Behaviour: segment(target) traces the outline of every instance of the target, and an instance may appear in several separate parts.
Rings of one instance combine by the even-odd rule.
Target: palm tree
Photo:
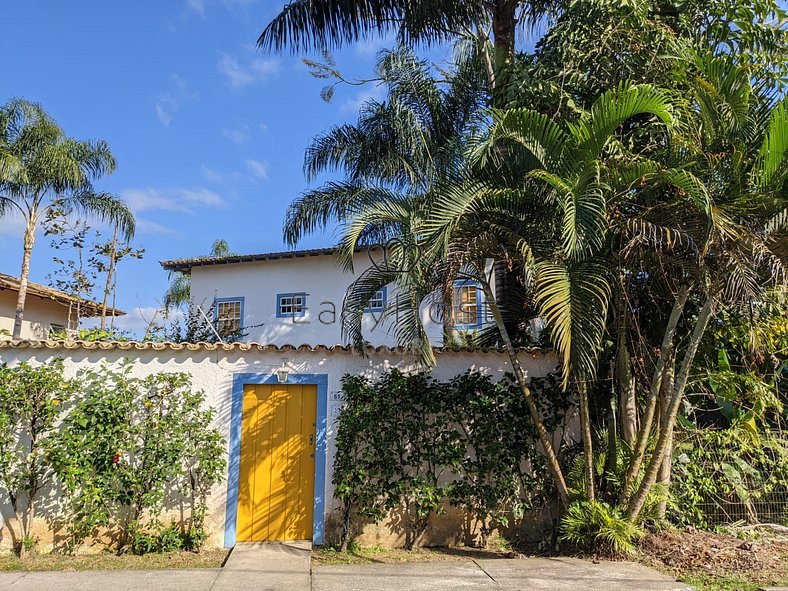
[[[190,300],[190,275],[178,272],[170,274],[170,283],[164,295],[163,304],[165,311],[170,311],[181,306],[188,304]],[[228,243],[223,239],[216,239],[211,246],[209,257],[214,258],[230,256],[234,254],[230,248]]]
[[[534,25],[544,14],[556,9],[560,2],[548,0],[365,0],[350,2],[342,0],[296,0],[286,5],[282,10],[266,27],[258,38],[258,47],[280,51],[289,46],[294,51],[331,49],[363,40],[375,35],[382,36],[390,32],[396,32],[399,43],[411,47],[420,44],[432,44],[463,39],[472,41],[485,65],[490,91],[502,87],[501,79],[507,75],[515,58],[515,45],[518,29],[524,24]]]
[[[679,156],[690,164],[691,172],[702,181],[703,197],[708,203],[706,223],[695,237],[698,260],[696,276],[687,278],[682,290],[694,292],[699,309],[680,365],[664,394],[663,409],[654,447],[648,462],[643,459],[647,441],[653,431],[656,375],[665,358],[675,354],[676,346],[666,332],[634,458],[627,475],[622,501],[632,522],[638,518],[662,467],[670,453],[673,429],[697,350],[707,326],[720,306],[757,301],[771,289],[788,285],[788,209],[785,192],[788,181],[788,99],[777,97],[754,84],[748,68],[738,66],[729,56],[715,56],[708,54],[693,57],[698,74],[683,122],[687,137]],[[641,462],[645,462],[645,469],[637,484]]]
[[[309,182],[323,172],[342,171],[344,178],[307,191],[289,206],[284,223],[284,240],[293,247],[307,234],[336,222],[343,223],[369,194],[378,190],[391,191],[404,195],[426,194],[430,187],[462,162],[465,144],[483,128],[484,91],[480,89],[480,69],[478,61],[466,55],[453,70],[445,72],[443,81],[436,81],[430,71],[430,63],[416,57],[410,49],[399,49],[381,52],[375,69],[387,91],[384,101],[369,101],[362,106],[357,122],[333,127],[313,140],[305,153],[304,172]],[[387,238],[370,230],[365,239],[370,243]]]
[[[550,436],[542,419],[485,271],[487,258],[515,260],[533,274],[536,301],[563,360],[565,385],[574,385],[580,394],[585,445],[589,458],[592,450],[585,384],[594,377],[610,292],[606,269],[598,254],[603,245],[607,227],[606,197],[614,192],[601,161],[619,126],[636,116],[651,116],[669,126],[672,120],[669,95],[650,86],[623,85],[599,98],[588,116],[573,124],[561,125],[536,112],[525,109],[495,113],[489,140],[475,149],[467,166],[429,191],[428,199],[366,191],[363,204],[353,210],[343,240],[345,263],[350,264],[353,249],[372,227],[397,233],[405,245],[398,256],[405,257],[411,250],[406,244],[422,243],[421,257],[416,265],[404,264],[393,256],[393,270],[374,268],[364,271],[349,289],[345,303],[345,318],[349,333],[360,341],[360,313],[375,290],[391,281],[412,300],[385,311],[400,327],[399,336],[409,337],[425,356],[430,354],[418,309],[431,297],[438,298],[457,276],[472,278],[482,285],[495,323],[528,406],[562,501],[568,503],[568,490]],[[412,273],[397,273],[400,268],[412,268]],[[589,479],[589,494],[593,496],[593,479]]]
[[[13,335],[15,339],[20,338],[30,269],[30,257],[35,241],[37,225],[53,207],[62,207],[72,212],[93,217],[117,225],[126,240],[133,238],[135,226],[133,214],[121,200],[109,194],[95,191],[92,181],[114,171],[115,161],[105,141],[83,141],[66,137],[63,131],[43,109],[40,105],[14,98],[0,109],[0,218],[13,212],[20,214],[25,222],[23,253]]]

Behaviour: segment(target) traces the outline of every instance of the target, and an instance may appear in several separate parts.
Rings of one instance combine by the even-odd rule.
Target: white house
[[[33,340],[48,338],[51,333],[77,329],[79,317],[94,317],[101,313],[101,304],[88,300],[81,300],[65,292],[29,281],[27,291],[21,338]],[[19,290],[19,278],[0,273],[0,332],[0,338],[9,338],[13,331],[16,307]],[[126,312],[108,307],[107,315],[122,316]]]
[[[336,249],[327,248],[211,258],[207,257],[167,261],[160,263],[165,270],[191,275],[191,300],[205,312],[210,311],[218,328],[242,332],[242,341],[276,345],[325,345],[348,344],[342,333],[342,309],[347,288],[357,276],[372,265],[380,263],[385,254],[383,247],[357,251],[354,258],[354,274],[341,269]],[[394,331],[395,318],[383,318],[383,309],[396,310],[397,298],[405,297],[390,285],[380,291],[364,315],[362,323],[365,339],[373,346],[394,346],[398,344]],[[456,330],[477,330],[489,322],[482,291],[477,283],[466,280],[455,281],[453,323]],[[422,319],[432,344],[441,346],[443,338],[443,315],[439,304],[423,304],[421,308]]]

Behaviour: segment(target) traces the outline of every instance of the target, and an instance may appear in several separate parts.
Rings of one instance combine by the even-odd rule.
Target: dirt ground
[[[751,531],[741,532],[738,536],[692,530],[677,532],[666,532],[651,534],[641,542],[643,554],[640,561],[679,578],[707,589],[740,589],[755,588],[760,585],[779,586],[788,584],[788,536],[772,534],[764,531],[755,532]]]

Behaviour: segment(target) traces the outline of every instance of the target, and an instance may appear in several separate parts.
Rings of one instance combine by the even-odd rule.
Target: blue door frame
[[[324,542],[325,487],[326,467],[327,405],[327,394],[328,378],[327,374],[289,374],[287,384],[281,384],[275,374],[259,373],[237,373],[233,375],[232,392],[229,457],[227,490],[224,547],[234,548],[236,541],[242,417],[244,385],[284,385],[288,384],[317,386],[317,396],[315,466],[315,482],[312,544],[321,546]]]

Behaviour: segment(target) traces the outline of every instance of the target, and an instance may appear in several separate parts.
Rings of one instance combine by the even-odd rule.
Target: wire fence
[[[749,524],[764,523],[770,523],[788,526],[788,490],[777,490],[760,494],[756,493],[748,498],[747,495],[732,494],[727,497],[720,497],[713,500],[697,503],[696,507],[702,514],[707,525],[725,525],[740,522],[745,522]]]

